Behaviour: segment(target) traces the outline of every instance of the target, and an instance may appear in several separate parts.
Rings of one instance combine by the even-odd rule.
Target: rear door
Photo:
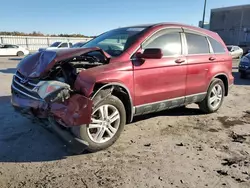
[[[187,50],[186,48],[187,60],[187,73],[186,88],[186,92],[187,100],[192,99],[197,100],[197,97],[201,97],[201,98],[205,96],[207,88],[207,78],[209,70],[209,64],[215,60],[215,56],[211,53],[211,49],[208,41],[206,36],[192,31],[186,30],[184,28],[186,41]]]
[[[213,52],[214,55],[216,59],[210,64],[211,68],[209,69],[214,71],[210,71],[214,74],[211,74],[208,80],[209,82],[210,80],[212,75],[217,74],[217,71],[225,70],[224,74],[226,74],[229,80],[230,81],[232,81],[231,73],[232,71],[232,57],[229,55],[228,54],[226,47],[224,46],[219,42],[213,38],[209,37],[208,38],[208,39],[211,45]],[[228,83],[230,84],[232,83]]]
[[[145,59],[144,63],[138,66],[134,64],[134,80],[135,96],[136,114],[140,114],[157,110],[164,108],[172,107],[176,105],[180,105],[184,103],[185,88],[186,74],[186,59],[182,52],[182,29],[180,28],[178,29],[167,29],[161,30],[157,32],[143,43],[141,47],[141,51],[142,51],[148,48],[158,48],[162,49],[163,53],[163,57],[160,59]]]

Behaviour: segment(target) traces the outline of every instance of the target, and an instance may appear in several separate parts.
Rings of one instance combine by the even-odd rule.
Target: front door
[[[145,59],[145,62],[143,64],[139,65],[134,64],[134,85],[135,97],[134,95],[136,110],[135,115],[143,114],[166,109],[183,105],[184,101],[186,76],[187,71],[186,64],[186,59],[184,55],[182,55],[182,38],[181,29],[166,29],[157,32],[151,37],[143,43],[140,50],[142,51],[149,48],[158,48],[162,49],[163,53],[163,57],[160,59]]]

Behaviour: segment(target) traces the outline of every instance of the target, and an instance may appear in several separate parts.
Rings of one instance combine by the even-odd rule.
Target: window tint
[[[188,54],[205,54],[210,53],[209,46],[208,42],[205,36],[197,35],[198,34],[185,33],[188,47]]]
[[[67,43],[63,43],[59,46],[62,47],[68,47],[68,44]]]
[[[181,38],[180,33],[176,33],[178,32],[174,33],[168,33],[156,36],[153,36],[143,47],[143,49],[150,48],[158,48],[162,49],[163,53],[163,56],[168,56],[179,55],[182,53]]]
[[[210,37],[208,37],[208,38],[213,49],[214,53],[225,53],[225,50],[223,45],[214,39]],[[228,47],[228,50],[231,51],[232,47]],[[236,50],[235,48],[234,50]]]
[[[11,45],[4,45],[4,48],[17,48],[17,46]]]

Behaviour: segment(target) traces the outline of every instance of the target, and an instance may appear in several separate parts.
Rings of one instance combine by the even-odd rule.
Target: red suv
[[[93,152],[109,147],[117,140],[123,129],[125,124],[131,122],[135,116],[151,113],[182,106],[193,103],[198,104],[199,108],[206,113],[216,112],[222,104],[224,97],[228,95],[229,87],[233,84],[232,67],[232,59],[224,43],[217,33],[191,26],[171,23],[162,23],[151,25],[140,25],[115,29],[102,34],[86,43],[80,48],[41,51],[26,57],[19,63],[12,84],[12,104],[20,113],[31,115],[42,121],[48,120],[47,126],[51,128],[73,145],[79,144],[79,146]]]

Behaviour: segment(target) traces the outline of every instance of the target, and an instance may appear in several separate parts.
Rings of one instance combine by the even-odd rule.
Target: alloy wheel
[[[109,104],[105,104],[95,109],[92,115],[91,122],[88,126],[87,128],[87,132],[89,137],[93,142],[100,143],[104,143],[113,138],[117,131],[119,127],[120,123],[120,114],[118,110],[115,106]]]
[[[216,108],[220,105],[222,98],[222,96],[223,94],[221,85],[218,84],[214,85],[214,86],[211,91],[209,99],[209,104],[210,102],[211,107],[215,109]]]

